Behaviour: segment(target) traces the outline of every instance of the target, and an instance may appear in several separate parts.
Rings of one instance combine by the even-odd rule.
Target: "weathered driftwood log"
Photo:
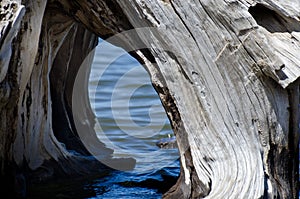
[[[201,0],[197,1],[169,0],[94,0],[90,1],[72,0],[26,1],[23,6],[21,1],[5,1],[1,1],[1,27],[0,110],[1,114],[0,133],[1,180],[10,185],[14,183],[11,179],[18,168],[28,168],[33,171],[45,168],[52,172],[53,162],[58,164],[54,169],[54,173],[60,169],[67,173],[84,172],[89,166],[81,167],[80,160],[65,149],[75,150],[83,155],[88,154],[78,137],[75,130],[71,110],[72,103],[70,98],[76,73],[83,60],[96,44],[96,35],[105,38],[128,29],[152,27],[121,35],[118,40],[112,39],[111,42],[132,50],[134,55],[145,64],[172,124],[178,143],[181,160],[181,174],[177,184],[163,197],[170,198],[297,198],[298,193],[299,113],[300,37],[300,2],[292,0],[279,1],[241,0]],[[92,145],[103,147],[101,143],[96,142]],[[54,175],[46,171],[42,174]],[[110,154],[108,148],[105,153]]]
[[[1,83],[1,125],[0,129],[1,135],[1,184],[5,187],[0,191],[11,193],[20,191],[14,190],[14,184],[20,184],[19,179],[24,178],[22,173],[26,170],[26,177],[32,181],[43,179],[63,174],[72,175],[87,173],[104,168],[100,164],[85,157],[88,153],[76,134],[72,122],[73,118],[70,111],[71,101],[70,97],[72,92],[75,77],[79,67],[85,58],[98,42],[97,36],[93,34],[50,3],[46,1],[30,1],[23,5],[18,1],[1,1],[1,8]],[[112,150],[103,148],[103,143],[97,142],[95,133],[89,136],[94,137],[92,144],[103,149],[103,155],[110,155]],[[26,183],[16,188],[23,190]],[[77,153],[69,153],[76,150]],[[79,153],[83,155],[75,155]]]

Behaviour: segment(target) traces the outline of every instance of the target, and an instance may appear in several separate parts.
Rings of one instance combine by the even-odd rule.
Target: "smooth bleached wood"
[[[163,198],[298,198],[299,140],[299,87],[300,65],[300,2],[293,0],[198,0],[94,0],[88,1],[74,0],[50,1],[29,1],[24,5],[19,1],[1,1],[1,29],[0,108],[1,115],[0,128],[0,146],[1,176],[9,181],[20,168],[30,168],[33,172],[43,168],[49,168],[38,177],[46,179],[58,171],[73,174],[89,171],[90,166],[80,164],[81,159],[70,153],[69,149],[79,152],[83,158],[89,155],[78,136],[73,123],[71,95],[75,77],[83,60],[96,45],[97,35],[128,50],[144,64],[161,99],[173,127],[181,157],[181,174],[176,184],[165,194]],[[109,38],[118,33],[122,33],[119,37]],[[102,143],[94,142],[94,146],[102,146]],[[111,152],[108,148],[105,153],[108,157]],[[79,117],[79,122],[85,119]],[[86,103],[85,97],[82,103]]]

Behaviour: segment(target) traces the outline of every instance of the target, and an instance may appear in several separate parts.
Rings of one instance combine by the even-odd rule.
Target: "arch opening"
[[[143,143],[147,146],[145,150],[136,153],[145,161],[136,161],[136,157],[126,156],[120,153],[116,155],[114,148],[107,146],[105,141],[101,140],[97,134],[97,129],[86,129],[85,117],[89,119],[90,126],[93,126],[93,119],[95,119],[90,107],[86,104],[89,100],[86,91],[90,73],[89,65],[94,56],[83,54],[91,51],[90,47],[96,46],[98,41],[98,37],[92,33],[82,34],[87,30],[83,27],[78,25],[78,32],[74,38],[72,31],[58,52],[53,64],[50,74],[51,93],[53,114],[52,119],[54,135],[63,146],[70,152],[80,158],[85,158],[91,155],[97,156],[112,157],[109,161],[119,159],[112,164],[122,167],[120,170],[131,170],[132,163],[126,165],[126,159],[130,158],[135,159],[134,166],[147,171],[120,172],[116,171],[109,175],[114,177],[103,178],[103,174],[98,180],[79,182],[85,186],[87,182],[92,187],[102,187],[117,186],[128,194],[128,189],[133,190],[132,195],[139,189],[143,189],[154,197],[160,196],[171,188],[176,182],[178,178],[180,170],[178,153],[174,149],[172,153],[176,156],[170,156],[171,149],[161,149],[155,144],[161,138],[168,139],[169,134],[172,134],[170,124],[157,125],[162,128],[162,135],[155,131],[146,136],[140,133],[142,128],[147,129],[151,123],[151,117],[155,121],[156,116],[161,115],[153,111],[147,111],[143,117],[149,120],[139,121],[138,116],[130,122],[140,130],[125,129],[123,136],[128,138],[132,144]],[[144,77],[148,80],[147,84],[138,84],[127,98],[130,106],[135,106],[137,100],[132,96],[137,96],[143,94],[151,93],[142,89],[151,90],[154,100],[159,103],[160,109],[159,113],[164,116],[163,120],[168,122],[165,112],[161,105],[158,97],[152,86],[149,76],[141,64],[136,69],[130,68],[122,74],[128,74],[131,82],[136,83],[130,76],[133,72],[133,77]],[[72,90],[79,90],[79,95],[75,97],[79,100],[74,104],[74,96],[72,96]],[[78,81],[84,85],[76,85],[76,80],[79,73],[83,73],[82,81]],[[108,190],[104,190],[99,192],[99,195],[106,194],[110,196],[116,193]],[[129,117],[144,111],[138,111],[134,108],[129,110]],[[96,155],[90,152],[86,144],[92,148],[96,148],[100,153]],[[148,157],[145,157],[145,152],[151,153],[152,162],[157,163],[154,167]],[[142,103],[145,109],[152,109],[152,103]],[[78,42],[74,43],[74,48],[68,49],[73,40]],[[87,135],[83,140],[79,133],[83,132]],[[118,94],[123,93],[122,92],[113,92],[116,94],[115,98],[118,99]],[[120,142],[111,142],[115,145],[120,146]],[[95,164],[92,169],[101,169]],[[124,146],[119,148],[126,149],[130,144]],[[96,87],[103,88],[102,85],[97,84]],[[106,48],[101,52],[109,52]],[[147,55],[143,49],[139,51]],[[121,61],[116,59],[112,63]],[[105,165],[107,162],[99,161]],[[83,49],[86,45],[89,49]],[[76,123],[80,123],[79,129]],[[84,168],[91,168],[88,166],[83,166]],[[85,43],[88,39],[89,45]],[[121,179],[119,182],[114,179]],[[82,40],[82,35],[86,35]],[[155,89],[165,89],[159,87]],[[78,114],[80,122],[77,120]],[[54,194],[56,190],[51,190]],[[102,103],[101,100],[96,102]],[[119,170],[118,167],[113,169]],[[128,52],[124,52],[129,56]],[[139,63],[135,60],[135,64]],[[108,112],[112,114],[112,110]],[[113,124],[118,126],[116,122]],[[130,53],[135,55],[135,52]],[[101,150],[98,150],[100,145]],[[76,112],[73,106],[75,106]],[[157,158],[162,157],[163,159]],[[69,190],[64,191],[69,192]]]
[[[128,194],[134,194],[135,189],[143,189],[150,194],[149,197],[159,196],[170,189],[176,182],[179,176],[180,169],[179,162],[178,149],[172,145],[174,136],[169,121],[158,96],[152,85],[149,75],[143,66],[127,52],[123,49],[115,46],[99,38],[99,43],[95,51],[94,60],[91,68],[89,80],[89,95],[91,107],[96,117],[95,131],[99,140],[114,151],[112,155],[112,159],[125,158],[131,158],[135,160],[135,164],[132,170],[113,173],[116,176],[104,183],[111,183],[117,186]],[[117,189],[113,189],[104,194],[110,195],[114,195]],[[168,147],[160,145],[161,142],[165,142]]]

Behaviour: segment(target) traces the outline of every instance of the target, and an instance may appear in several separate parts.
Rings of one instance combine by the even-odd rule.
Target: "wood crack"
[[[298,198],[299,196],[298,197],[299,192],[295,192],[299,187],[298,174],[299,176],[299,167],[296,165],[299,165],[299,154],[296,153],[299,152],[299,136],[300,114],[300,90],[299,82],[300,84],[300,79],[299,79],[287,88],[289,99],[290,106],[289,109],[290,114],[289,127],[289,133],[288,137],[289,141],[289,155],[290,153],[289,164],[291,169],[289,173],[290,184],[294,187],[292,188],[293,192],[291,194],[293,198]]]
[[[174,6],[173,0],[171,0],[170,3],[175,13],[179,18],[182,23],[187,31],[188,31],[189,35],[191,36],[194,41],[195,44],[199,50],[200,53],[200,49],[201,49],[195,37],[190,29],[185,22],[183,18],[182,18],[180,14],[175,7],[175,4]]]

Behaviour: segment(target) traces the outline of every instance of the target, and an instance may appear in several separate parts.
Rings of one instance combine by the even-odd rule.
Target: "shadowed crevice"
[[[280,15],[276,11],[272,10],[261,4],[256,4],[256,5],[249,8],[249,12],[253,17],[256,20],[257,24],[263,27],[272,33],[278,32],[282,33],[284,32],[288,32],[290,33],[294,31],[296,32],[300,32],[300,22],[295,19]]]

